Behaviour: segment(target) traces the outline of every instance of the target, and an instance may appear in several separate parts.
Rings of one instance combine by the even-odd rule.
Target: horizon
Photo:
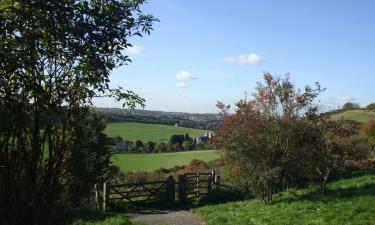
[[[154,25],[154,31],[148,36],[131,40],[133,47],[126,50],[133,62],[114,71],[111,77],[111,86],[121,86],[134,91],[147,100],[145,110],[175,112],[202,113],[218,113],[215,105],[217,100],[232,105],[245,96],[245,92],[253,92],[256,82],[262,81],[263,70],[281,76],[288,73],[298,88],[318,82],[326,89],[319,98],[322,112],[337,109],[348,101],[359,103],[362,108],[375,100],[372,86],[375,82],[375,68],[371,66],[375,59],[375,45],[371,44],[375,37],[375,16],[372,12],[375,2],[371,1],[316,1],[312,2],[286,1],[269,2],[259,1],[241,1],[230,4],[222,2],[192,0],[188,2],[170,1],[151,1],[143,7],[144,11],[153,14],[161,20]],[[94,107],[121,108],[121,104],[111,99],[94,99]]]

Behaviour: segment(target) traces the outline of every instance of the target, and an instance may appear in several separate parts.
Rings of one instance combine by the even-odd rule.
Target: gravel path
[[[148,211],[143,211],[135,213],[131,213],[127,214],[131,222],[152,225],[205,225],[205,223],[196,215],[187,210],[176,210],[178,211],[170,210],[146,210]]]

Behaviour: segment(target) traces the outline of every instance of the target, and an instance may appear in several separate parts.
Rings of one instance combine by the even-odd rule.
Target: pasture
[[[207,162],[220,158],[222,156],[219,152],[212,150],[203,150],[199,151],[180,152],[166,153],[159,153],[137,154],[114,154],[111,159],[114,164],[120,168],[122,172],[133,171],[138,171],[151,172],[157,169],[162,168],[172,168],[175,166],[180,166],[189,164],[193,159],[196,159]]]
[[[273,204],[264,204],[257,200],[240,201],[231,203],[206,206],[192,210],[204,219],[207,225],[253,225],[251,224],[268,225],[303,224],[316,225],[337,225],[342,224],[349,225],[371,225],[375,224],[375,175],[369,175],[351,179],[341,180],[328,184],[329,190],[323,200],[317,193],[316,189],[308,189],[297,191],[292,190],[280,194]]]
[[[375,121],[375,111],[369,110],[350,110],[352,111],[348,111],[332,115],[331,118],[334,120],[342,120],[340,119],[349,120],[353,120],[358,122],[363,123],[371,119]]]
[[[129,122],[124,122],[120,123],[108,123],[104,133],[107,134],[109,137],[120,136],[125,140],[135,141],[140,140],[143,142],[152,141],[156,143],[162,143],[160,142],[168,143],[172,135],[177,134],[189,134],[193,138],[199,137],[204,135],[207,131],[205,130],[201,130],[192,128],[178,127],[166,125],[154,124],[148,124]]]

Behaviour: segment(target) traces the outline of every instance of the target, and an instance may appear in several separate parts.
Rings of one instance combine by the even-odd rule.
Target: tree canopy
[[[313,181],[319,183],[321,187],[321,194],[324,194],[326,183],[330,176],[340,174],[356,162],[363,160],[368,156],[368,146],[365,140],[358,138],[358,124],[350,121],[327,121],[319,115],[317,98],[324,89],[317,82],[314,87],[306,86],[302,91],[297,89],[288,76],[282,77],[275,76],[264,72],[264,81],[257,84],[253,93],[237,102],[236,112],[232,115],[228,114],[229,107],[221,103],[216,104],[224,116],[224,122],[215,136],[215,143],[217,148],[224,150],[229,182],[251,196],[259,197],[265,202],[272,202],[272,197],[274,193],[289,187],[304,186]]]
[[[359,104],[351,102],[348,102],[346,103],[342,106],[343,111],[344,110],[351,110],[360,109],[360,108]]]
[[[0,112],[1,117],[0,132],[0,215],[2,224],[43,224],[48,223],[53,210],[65,195],[67,190],[64,186],[71,157],[77,156],[86,156],[85,152],[72,154],[77,149],[88,152],[83,148],[76,148],[83,143],[78,141],[91,132],[101,137],[97,132],[89,130],[100,129],[90,125],[80,127],[83,107],[90,105],[94,97],[112,97],[133,109],[137,104],[144,105],[144,99],[133,92],[122,88],[111,88],[109,84],[111,72],[116,67],[128,64],[132,60],[124,53],[125,49],[131,46],[129,39],[151,33],[153,23],[157,20],[154,16],[145,14],[140,9],[145,0],[45,0],[25,1],[3,0],[0,4]],[[93,140],[98,143],[104,141],[100,138]]]

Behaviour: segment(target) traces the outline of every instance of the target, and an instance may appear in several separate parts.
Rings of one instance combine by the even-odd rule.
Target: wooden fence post
[[[175,181],[173,176],[171,175],[167,178],[166,183],[166,201],[169,202],[173,203],[175,200]]]
[[[178,199],[180,203],[185,203],[186,201],[185,184],[185,176],[183,175],[179,175],[178,178]]]
[[[211,179],[212,185],[211,189],[214,189],[216,187],[215,182],[216,172],[217,171],[213,170],[211,172]]]
[[[214,181],[216,186],[220,185],[220,176],[219,175],[215,175],[215,181]]]
[[[103,201],[102,210],[105,211],[106,211],[106,207],[108,206],[109,198],[110,187],[109,182],[108,183],[107,181],[103,183]]]
[[[196,194],[197,198],[199,195],[199,190],[200,176],[199,172],[197,172],[196,177]]]
[[[213,184],[212,179],[212,175],[210,175],[208,176],[207,185],[207,193],[210,193],[212,189]]]
[[[97,208],[100,208],[99,201],[99,197],[98,188],[97,184],[94,184],[95,199],[94,200]]]

